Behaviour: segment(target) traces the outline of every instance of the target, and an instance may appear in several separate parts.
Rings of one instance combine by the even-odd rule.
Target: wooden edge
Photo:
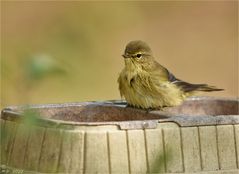
[[[204,115],[199,116],[183,115],[178,115],[176,116],[172,114],[162,111],[149,111],[149,113],[161,116],[160,118],[147,120],[139,120],[117,121],[93,122],[82,122],[61,120],[39,117],[36,118],[36,124],[45,127],[58,127],[56,128],[62,127],[71,129],[75,126],[89,126],[114,125],[118,127],[123,130],[134,129],[152,129],[156,128],[158,123],[165,122],[173,122],[177,124],[181,127],[203,126],[220,125],[226,125],[230,124],[232,125],[239,124],[239,115],[220,115],[216,116]],[[30,105],[26,108],[39,108],[37,109],[46,108],[53,108],[75,106],[82,106],[91,105],[106,106],[121,107],[119,108],[125,107],[125,101],[121,100],[109,100],[111,101],[88,102],[70,103],[56,104],[34,105]],[[24,106],[12,106],[14,107],[9,107],[2,110],[1,115],[1,119],[5,120],[14,121],[21,121],[23,117],[23,112]],[[191,97],[186,100],[217,100],[238,101],[239,103],[239,98],[231,98],[209,97]]]

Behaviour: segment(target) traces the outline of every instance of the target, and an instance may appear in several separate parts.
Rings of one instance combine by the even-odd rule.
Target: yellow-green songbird
[[[153,56],[150,47],[144,42],[139,40],[137,41],[132,41],[126,45],[125,51],[123,55],[125,63],[125,66],[120,75],[118,79],[120,93],[122,97],[124,97],[129,105],[132,106],[145,109],[159,109],[163,107],[171,106],[175,106],[181,104],[187,97],[192,96],[196,92],[203,91],[207,92],[224,90],[205,84],[191,84],[178,79],[165,68],[156,61]]]

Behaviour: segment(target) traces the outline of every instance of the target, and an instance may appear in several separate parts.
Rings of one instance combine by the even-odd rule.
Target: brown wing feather
[[[192,84],[181,80],[176,78],[174,75],[167,70],[168,74],[168,80],[176,85],[181,88],[184,92],[201,91],[207,92],[216,91],[220,91],[225,89],[219,89],[214,86],[210,86],[206,84]]]

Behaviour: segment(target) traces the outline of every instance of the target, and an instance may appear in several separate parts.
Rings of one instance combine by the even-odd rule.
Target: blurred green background
[[[125,46],[129,41],[137,39],[144,40],[151,46],[155,56],[160,63],[165,66],[179,78],[192,83],[207,83],[226,90],[204,95],[234,97],[238,96],[238,42],[238,5],[237,1],[193,1],[129,2],[84,2],[77,1],[73,2],[21,1],[1,1],[1,108],[10,105],[29,103],[55,103],[115,99],[120,99],[117,81],[118,75],[124,65],[122,55]]]

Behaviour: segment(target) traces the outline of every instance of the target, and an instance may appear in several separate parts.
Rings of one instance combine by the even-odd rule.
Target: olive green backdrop
[[[135,2],[78,2],[16,1],[1,1],[1,108],[6,106],[27,103],[52,103],[115,99],[121,99],[118,90],[117,77],[124,65],[122,55],[125,46],[130,40],[140,39],[149,43],[153,50],[155,56],[160,63],[165,66],[179,78],[192,83],[207,83],[226,90],[222,92],[216,92],[209,95],[232,97],[238,96],[238,46],[237,42],[238,36],[238,3],[234,1],[205,1]]]

